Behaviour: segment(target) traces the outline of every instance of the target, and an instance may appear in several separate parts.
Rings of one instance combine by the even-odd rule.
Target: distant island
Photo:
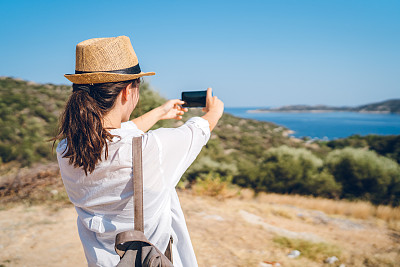
[[[249,110],[248,112],[252,113],[273,112],[281,112],[304,113],[312,113],[335,112],[352,112],[367,113],[390,114],[400,114],[400,99],[385,100],[387,101],[368,104],[355,107],[335,107],[323,105],[316,105],[312,106],[306,105],[294,105],[284,106],[276,108],[265,108],[261,109]]]

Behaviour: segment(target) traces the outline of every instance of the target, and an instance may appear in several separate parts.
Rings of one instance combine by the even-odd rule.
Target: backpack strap
[[[142,138],[143,137],[139,136],[132,139],[132,150],[133,186],[134,208],[135,212],[134,223],[134,230],[140,231],[140,232],[144,233],[143,205],[143,173],[142,150]],[[172,263],[172,243],[173,241],[172,236],[170,236],[167,248],[164,254]]]
[[[142,136],[138,137],[134,137],[132,142],[133,172],[133,176],[134,208],[134,230],[140,231],[144,233],[143,205],[143,180],[142,157]]]
[[[143,177],[142,154],[142,137],[141,136],[137,137],[134,137],[132,143],[132,150],[133,176],[134,208],[134,230],[140,231],[140,232],[144,233],[143,203]],[[173,238],[170,235],[170,239],[166,250],[164,254],[171,262],[173,262],[172,249]]]

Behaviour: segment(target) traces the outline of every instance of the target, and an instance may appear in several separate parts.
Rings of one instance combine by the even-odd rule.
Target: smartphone
[[[181,100],[185,101],[185,104],[181,106],[184,107],[206,107],[206,102],[207,90],[203,91],[190,91],[182,92],[182,96]]]

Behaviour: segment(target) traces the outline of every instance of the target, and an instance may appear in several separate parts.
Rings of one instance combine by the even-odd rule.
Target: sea
[[[400,135],[400,114],[376,114],[368,113],[346,112],[305,113],[286,113],[282,112],[258,113],[250,112],[261,107],[236,108],[232,107],[230,108],[225,108],[225,112],[239,117],[271,122],[287,128],[295,132],[291,135],[298,138],[302,138],[306,137],[310,139],[331,140],[348,137],[357,134],[363,136],[371,134],[382,135]]]

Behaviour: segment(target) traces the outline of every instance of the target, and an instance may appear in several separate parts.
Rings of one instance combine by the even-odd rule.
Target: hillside
[[[24,166],[36,162],[49,160],[54,158],[51,153],[51,146],[45,140],[51,138],[57,126],[58,116],[60,111],[63,107],[70,91],[70,87],[50,84],[38,84],[11,78],[3,77],[0,81],[0,162],[5,163],[15,161]]]
[[[46,141],[55,135],[59,115],[65,104],[72,89],[71,86],[47,84],[40,84],[7,77],[1,77],[0,85],[0,163],[15,164],[22,166],[29,166],[34,163],[41,162],[55,161],[55,154],[51,151],[52,143]],[[213,136],[203,154],[215,154],[217,158],[234,157],[240,152],[243,158],[256,159],[262,152],[270,147],[295,143],[287,137],[286,130],[272,123],[241,119],[228,114],[224,114],[213,134]],[[150,88],[148,84],[142,84],[141,89],[140,101],[131,118],[138,116],[164,103],[166,99]],[[182,121],[160,121],[152,129],[163,127],[175,127],[180,125],[192,116],[203,114],[200,110],[193,109],[185,115]],[[0,175],[8,169],[4,165],[0,170]]]
[[[355,107],[337,107],[322,105],[308,106],[310,105],[294,105],[284,106],[276,108],[264,109],[258,109],[251,112],[345,112],[350,112],[373,113],[383,113],[400,114],[400,99],[391,99],[393,100],[388,100],[380,102],[363,105]]]
[[[370,138],[366,141],[349,140],[338,143],[311,143],[298,139],[289,137],[289,129],[267,122],[239,118],[225,113],[214,130],[208,143],[181,179],[179,188],[190,188],[202,182],[220,184],[222,187],[233,184],[252,189],[257,193],[266,192],[320,196],[331,198],[341,198],[366,200],[376,204],[400,205],[400,167],[397,162],[399,138]],[[55,163],[55,153],[52,149],[52,143],[47,141],[55,135],[59,115],[71,91],[71,87],[51,84],[39,84],[5,77],[0,79],[0,164],[0,203],[8,195],[22,200],[27,194],[19,194],[20,190],[18,186],[21,182],[23,169],[35,168],[44,164]],[[149,84],[143,83],[140,90],[140,101],[132,117],[136,117],[164,103],[166,99],[150,88]],[[152,128],[167,127],[177,127],[193,116],[202,115],[201,109],[193,109],[184,116],[182,121],[161,121]],[[29,185],[24,192],[31,192]],[[362,145],[354,147],[355,143]],[[212,194],[218,195],[218,190]]]
[[[356,107],[357,112],[369,112],[388,113],[395,113],[400,114],[400,99],[392,99],[394,100],[389,100],[376,103],[369,104]]]

